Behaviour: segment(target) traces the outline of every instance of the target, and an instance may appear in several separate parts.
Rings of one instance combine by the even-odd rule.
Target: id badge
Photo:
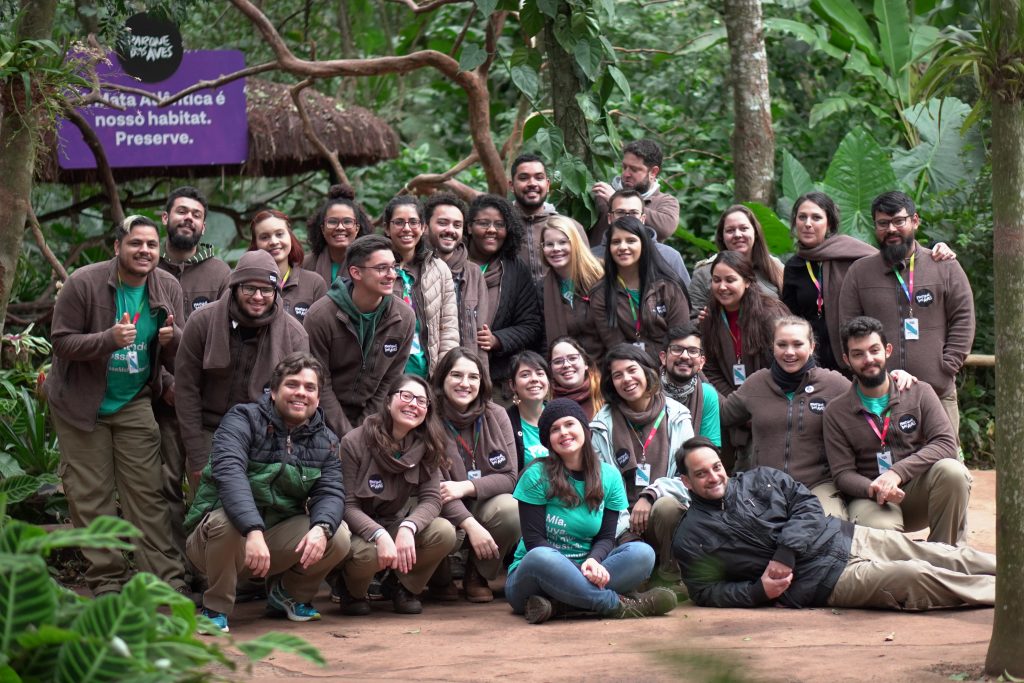
[[[746,372],[745,365],[741,363],[732,365],[733,383],[738,386],[744,384],[746,377]]]
[[[893,466],[891,450],[887,449],[875,453],[878,466],[879,474],[883,474]]]
[[[648,486],[651,481],[651,465],[648,463],[638,464],[638,465],[635,471],[635,486]]]
[[[471,481],[476,480],[481,478],[482,474],[481,470],[477,469],[467,471],[467,478]]]
[[[919,340],[920,336],[920,330],[918,318],[906,318],[904,321],[904,335],[906,340]]]
[[[645,350],[645,342],[641,341],[634,341],[633,345],[641,350]]]
[[[138,354],[136,350],[131,350],[126,352],[126,360],[129,373],[136,374],[140,372]]]

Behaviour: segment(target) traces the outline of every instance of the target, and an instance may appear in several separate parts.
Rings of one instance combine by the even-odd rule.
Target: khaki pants
[[[495,579],[503,568],[504,559],[512,548],[521,539],[521,532],[518,508],[518,503],[511,494],[505,493],[477,503],[470,508],[475,519],[490,533],[498,547],[498,557],[494,559],[482,560],[473,556],[472,562],[482,576],[489,580]]]
[[[657,571],[669,578],[679,579],[679,570],[672,551],[672,541],[676,529],[686,512],[686,508],[677,500],[671,496],[663,496],[653,503],[647,527],[641,539],[656,551]],[[627,528],[616,540],[616,545],[620,545],[626,542],[635,541],[639,538]]]
[[[101,515],[116,516],[118,500],[124,517],[143,533],[133,540],[135,559],[140,569],[154,574],[176,588],[184,586],[183,558],[174,547],[168,508],[161,494],[164,487],[160,457],[160,436],[148,390],[144,390],[114,415],[98,417],[94,431],[83,431],[63,420],[56,412],[52,413],[61,452],[60,473],[74,528],[83,528]],[[120,550],[82,549],[88,565],[84,577],[94,595],[119,590],[130,577],[130,566]]]
[[[818,498],[826,515],[830,515],[839,519],[847,521],[850,519],[846,503],[841,493],[836,487],[833,482],[829,481],[818,485],[809,490]]]
[[[914,531],[929,527],[928,541],[958,545],[966,533],[967,512],[972,480],[967,468],[954,458],[945,458],[933,464],[927,472],[901,486],[906,495],[901,504],[888,503],[881,507],[871,499],[853,499],[848,502],[850,520],[857,524],[878,529],[890,529],[898,531]]]
[[[432,523],[415,535],[416,562],[411,572],[405,574],[396,572],[402,585],[411,593],[418,594],[423,591],[434,572],[443,559],[454,550],[456,542],[456,533],[451,523],[442,518],[436,518]],[[366,541],[357,535],[351,538],[351,550],[342,567],[345,582],[350,594],[358,599],[364,597],[374,575],[378,570],[378,561],[375,543]],[[387,532],[394,538],[397,533],[401,519],[387,528]]]
[[[187,540],[188,557],[194,565],[208,577],[208,588],[203,595],[203,605],[209,609],[228,614],[233,611],[238,580],[252,576],[245,564],[245,551],[246,539],[232,524],[223,509],[217,509],[206,515]],[[350,549],[350,536],[347,526],[343,524],[328,542],[323,557],[317,562],[304,570],[299,562],[302,555],[294,550],[310,528],[309,516],[296,515],[265,531],[264,537],[271,559],[268,577],[280,576],[284,590],[298,602],[312,602],[327,574],[344,559]]]
[[[955,440],[958,447],[960,446],[959,433],[960,417],[957,392],[955,386],[950,394],[940,399],[941,404],[947,415],[952,426]]]
[[[163,483],[162,494],[169,511],[173,544],[180,554],[184,557],[186,536],[183,525],[186,509],[183,486],[183,479],[185,467],[184,452],[177,420],[173,407],[168,406],[159,398],[154,404],[154,413],[160,433],[160,454],[162,466]]]
[[[828,599],[828,606],[883,608],[905,610],[921,610],[976,605],[994,605],[996,556],[966,547],[956,547],[939,543],[912,541],[899,532],[856,527],[848,563]]]

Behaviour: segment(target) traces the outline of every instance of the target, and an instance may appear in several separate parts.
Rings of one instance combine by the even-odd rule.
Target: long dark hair
[[[433,386],[440,408],[439,415],[444,417],[449,401],[444,390],[444,383],[456,362],[461,359],[466,359],[475,364],[480,375],[480,388],[477,396],[468,408],[467,412],[482,411],[492,396],[492,383],[481,358],[477,353],[465,347],[458,346],[448,351],[438,363],[433,376]]]
[[[354,239],[369,234],[373,232],[372,224],[368,216],[359,203],[355,201],[355,192],[349,185],[339,184],[329,187],[327,198],[318,211],[307,218],[307,227],[309,243],[315,255],[319,255],[327,247],[326,240],[323,234],[323,226],[327,211],[333,206],[341,204],[349,207],[353,210],[357,224],[357,233]]]
[[[617,406],[625,403],[615,388],[612,380],[611,365],[613,361],[619,360],[634,361],[640,366],[644,373],[647,383],[646,396],[652,396],[661,390],[659,371],[653,366],[650,356],[644,351],[632,344],[626,343],[621,343],[614,346],[606,352],[602,365],[601,378],[601,388],[604,398],[610,405]]]
[[[428,401],[428,405],[424,421],[411,431],[425,446],[425,454],[420,463],[429,469],[435,469],[448,464],[446,453],[445,435],[437,414],[437,405],[433,390],[426,380],[416,375],[403,374],[392,383],[387,394],[389,398],[380,411],[366,418],[363,424],[365,435],[365,442],[372,452],[383,453],[389,456],[400,449],[400,445],[393,437],[394,422],[390,412],[390,398],[407,383],[414,382],[424,388]]]
[[[720,251],[729,250],[724,241],[724,229],[726,217],[734,213],[741,213],[748,219],[754,229],[754,242],[751,249],[751,261],[754,271],[765,276],[781,291],[783,283],[783,269],[772,260],[771,254],[768,248],[762,227],[756,217],[750,209],[743,205],[737,204],[729,207],[722,214],[717,224],[715,238],[716,245]]]
[[[273,209],[264,209],[255,214],[250,223],[250,243],[248,251],[253,251],[259,249],[256,243],[256,236],[255,229],[257,225],[269,218],[277,218],[285,222],[291,245],[288,257],[288,264],[293,267],[302,264],[304,257],[304,252],[300,242],[293,231],[291,225],[291,221],[287,215],[280,211]]]
[[[395,210],[402,206],[412,206],[416,211],[417,216],[422,222],[422,233],[414,251],[412,262],[417,263],[422,262],[429,252],[429,247],[427,243],[427,231],[420,202],[410,195],[399,195],[392,198],[385,207],[382,218],[383,229],[390,239],[391,223]]]
[[[640,281],[640,301],[643,302],[647,292],[654,283],[660,280],[667,280],[676,284],[688,301],[687,291],[678,277],[667,265],[656,249],[654,240],[652,240],[645,227],[636,217],[626,216],[612,222],[604,255],[604,287],[606,307],[606,323],[609,328],[615,327],[617,323],[616,289],[619,276],[617,264],[612,256],[611,238],[615,230],[620,230],[638,237],[641,243],[641,252],[638,266]]]
[[[717,265],[722,264],[734,270],[749,286],[741,299],[738,320],[741,332],[742,345],[746,356],[760,353],[767,360],[771,358],[774,339],[775,319],[789,312],[777,299],[762,292],[752,265],[741,253],[733,251],[722,251],[715,258],[711,266],[712,277]],[[713,294],[709,302],[708,314],[701,323],[702,337],[705,341],[705,354],[709,357],[717,357],[721,352],[718,346],[719,332],[728,325],[723,319],[723,309]]]
[[[601,476],[601,463],[592,446],[591,431],[587,424],[581,422],[585,438],[581,453],[584,478],[584,494],[582,502],[575,487],[569,470],[561,458],[553,448],[548,448],[549,456],[537,459],[529,466],[540,466],[544,468],[547,481],[546,498],[551,499],[559,499],[568,507],[575,507],[583,503],[592,511],[598,510],[604,499],[604,491]]]

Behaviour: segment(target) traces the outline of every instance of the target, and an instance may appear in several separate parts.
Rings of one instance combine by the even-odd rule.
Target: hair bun
[[[355,191],[350,185],[342,183],[333,185],[328,189],[328,199],[342,199],[355,200]]]

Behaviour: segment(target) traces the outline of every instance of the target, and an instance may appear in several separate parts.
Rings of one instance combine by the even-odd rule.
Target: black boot
[[[663,615],[675,608],[677,604],[676,594],[672,590],[665,588],[654,588],[634,596],[619,595],[619,604],[613,612],[603,615],[612,618],[636,618]]]

